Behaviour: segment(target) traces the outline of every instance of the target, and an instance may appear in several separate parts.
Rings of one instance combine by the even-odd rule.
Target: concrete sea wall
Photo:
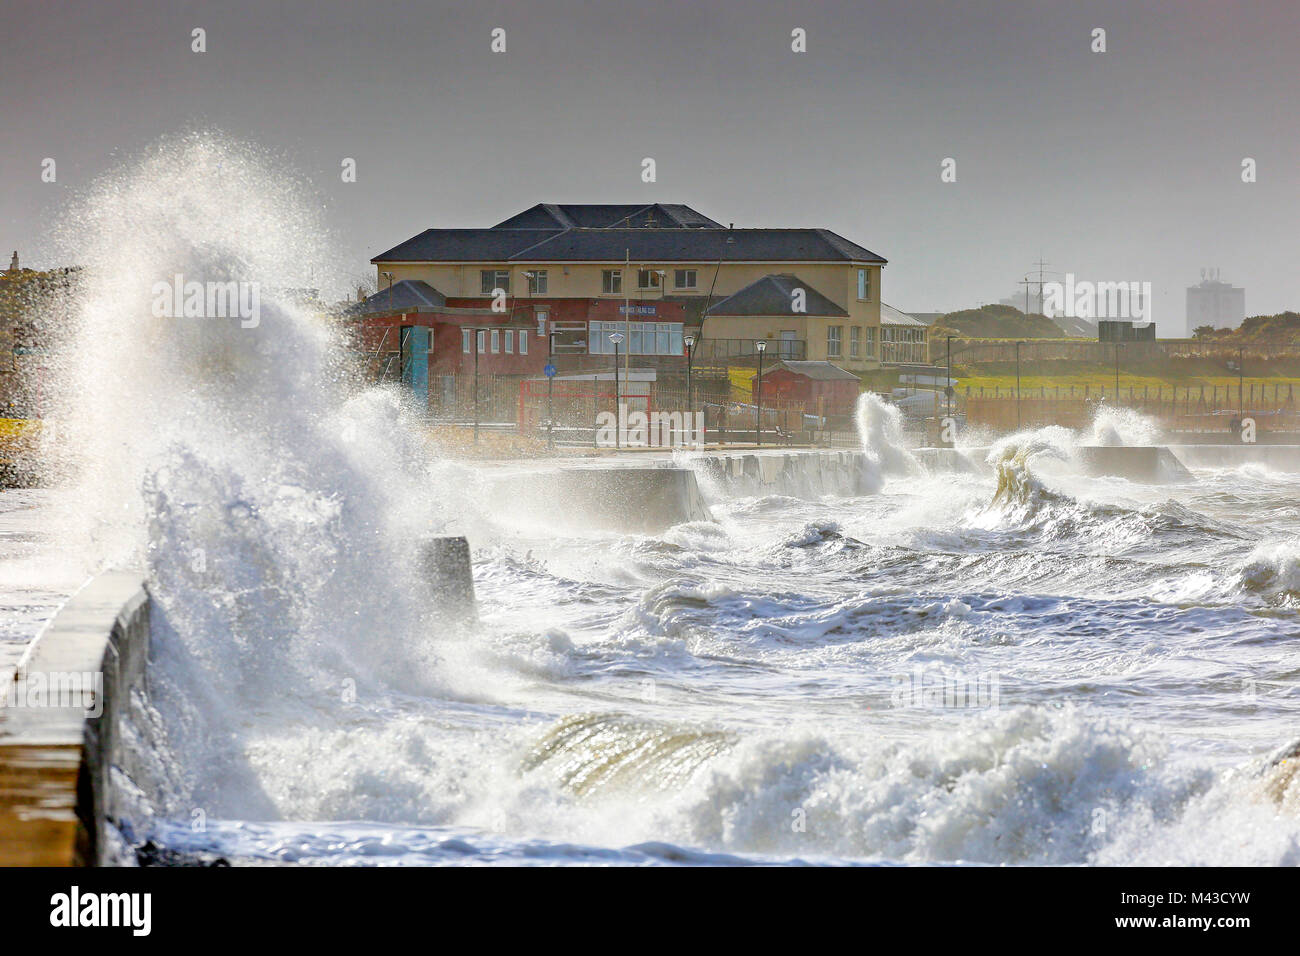
[[[1285,472],[1300,472],[1300,445],[1260,444],[1238,444],[1179,445],[1170,446],[1172,451],[1186,466],[1194,468],[1233,468],[1249,464]]]
[[[814,497],[826,494],[853,495],[867,493],[870,485],[870,463],[863,452],[844,450],[754,450],[730,452],[712,452],[681,455],[680,464],[696,472],[705,488],[721,495],[744,495],[781,494],[796,497]]]
[[[1073,451],[1073,467],[1088,475],[1096,477],[1120,477],[1139,482],[1171,482],[1192,480],[1193,476],[1180,458],[1184,449],[1173,450],[1164,446],[1092,446],[1077,446]],[[990,471],[986,459],[990,449],[986,447],[928,448],[916,450],[915,455],[929,473],[976,473]],[[1055,463],[1049,460],[1044,467],[1051,468]]]
[[[12,677],[0,691],[0,865],[94,865],[105,861],[107,821],[114,818],[111,771],[120,754],[119,729],[133,690],[144,687],[150,639],[150,599],[139,573],[110,571],[95,578],[64,605],[28,649]]]
[[[672,467],[671,462],[650,463],[643,468],[618,464],[603,466],[567,466],[514,472],[489,479],[489,490],[495,497],[497,512],[522,522],[554,526],[636,533],[655,533],[685,522],[712,520],[712,515],[691,469]]]

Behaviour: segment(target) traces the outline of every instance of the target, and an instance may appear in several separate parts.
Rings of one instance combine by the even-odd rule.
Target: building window
[[[859,358],[861,334],[861,328],[857,326],[850,327],[850,357],[855,358]]]
[[[462,332],[462,351],[465,353],[472,353],[472,331],[468,329],[464,329]]]
[[[842,353],[842,342],[843,326],[828,326],[827,335],[827,353],[828,357],[840,357]]]
[[[614,354],[614,344],[608,340],[609,334],[616,332],[628,335],[627,351],[634,355],[670,355],[683,356],[683,323],[630,322],[612,321],[590,321],[588,354]]]
[[[496,355],[500,350],[500,334],[498,329],[491,329],[491,352]]]
[[[520,355],[524,355],[528,354],[528,334],[526,330],[520,330],[518,338],[518,351]]]
[[[477,352],[483,355],[486,351],[486,330],[478,330],[476,334],[477,336]]]
[[[857,269],[857,298],[860,300],[869,300],[871,296],[870,269]]]
[[[644,290],[660,288],[661,278],[661,274],[659,271],[650,269],[638,269],[638,288]]]
[[[504,349],[506,354],[513,354],[514,350],[514,330],[505,330],[504,335]]]
[[[866,327],[866,357],[871,358],[876,356],[876,329],[873,327]]]
[[[548,291],[548,274],[547,270],[533,270],[527,279],[528,283],[528,290],[530,295],[545,295]]]
[[[510,290],[510,272],[505,270],[481,270],[481,295],[494,295],[497,288],[508,294]]]
[[[621,270],[603,270],[602,275],[602,290],[604,294],[621,294],[622,290],[622,275]]]
[[[693,269],[677,269],[675,272],[675,287],[679,289],[695,289],[697,286],[697,270]]]
[[[549,317],[549,310],[536,310],[535,315],[538,324],[537,329],[537,335],[544,336],[547,332],[547,325]],[[521,354],[524,350],[521,346]]]

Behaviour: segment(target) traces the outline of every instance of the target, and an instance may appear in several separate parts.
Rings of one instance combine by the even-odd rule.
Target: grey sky
[[[1300,279],[1292,257],[1300,202],[1300,132],[1295,65],[1300,6],[1291,0],[1256,2],[835,2],[432,2],[127,3],[0,0],[0,251],[21,250],[27,265],[50,266],[44,224],[87,182],[163,135],[208,124],[282,152],[317,186],[358,273],[371,274],[367,258],[425,228],[489,225],[535,202],[683,201],[715,219],[743,226],[826,226],[885,256],[884,300],[908,311],[948,310],[1007,296],[1039,256],[1081,278],[1151,280],[1157,320],[1183,326],[1183,290],[1208,265],[1247,290],[1247,314],[1300,308]],[[47,155],[58,160],[58,184],[41,183],[40,162]],[[1258,161],[1258,183],[1242,184],[1239,163],[1247,155]],[[508,53],[489,52],[490,29],[507,29]],[[790,30],[807,29],[809,53],[790,52]],[[208,53],[190,52],[190,29],[207,29]],[[341,158],[357,158],[358,182],[340,182]],[[1108,53],[1089,52],[1092,28],[1106,28]],[[658,183],[640,182],[640,160],[657,159]],[[957,159],[957,183],[941,184],[939,163]]]

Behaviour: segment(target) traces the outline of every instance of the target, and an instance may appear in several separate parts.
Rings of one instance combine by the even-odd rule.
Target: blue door
[[[428,361],[430,342],[430,329],[425,326],[402,327],[402,383],[411,389],[418,407],[424,409],[428,408]]]

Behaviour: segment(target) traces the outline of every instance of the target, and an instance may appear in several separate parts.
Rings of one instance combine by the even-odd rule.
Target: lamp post
[[[686,372],[686,413],[689,421],[689,416],[693,414],[691,373],[692,369],[693,349],[696,340],[694,335],[688,334],[684,336],[684,343],[686,347],[688,360]]]
[[[1117,341],[1115,345],[1115,404],[1118,408],[1120,397],[1120,387],[1119,383],[1120,369],[1120,343]]]
[[[616,420],[615,424],[616,448],[621,448],[621,438],[620,433],[621,421],[620,394],[618,373],[619,355],[619,345],[624,339],[623,333],[615,332],[609,335],[610,340],[614,345],[614,354],[615,410]]]
[[[762,435],[762,380],[764,355],[766,348],[766,341],[760,340],[755,343],[758,354],[757,399],[756,444],[761,447]]]
[[[1229,370],[1236,370],[1238,374],[1238,423],[1244,418],[1243,380],[1244,372],[1244,348],[1238,348],[1238,358],[1236,362],[1229,360],[1227,366]]]
[[[624,296],[624,314],[626,335],[629,346],[625,358],[627,365],[627,370],[630,374],[630,351],[632,330],[631,325],[630,294],[630,249],[625,249],[625,266],[622,278],[622,285]]]
[[[1227,369],[1238,371],[1238,413],[1230,425],[1231,429],[1240,437],[1244,420],[1243,378],[1244,374],[1244,348],[1238,348],[1238,360],[1234,363],[1231,359],[1227,363]]]
[[[388,281],[389,303],[389,315],[391,316],[393,312],[393,291],[392,291],[394,276],[392,272],[380,272],[381,276],[386,277]],[[383,373],[381,373],[380,378],[382,380],[386,374],[389,367],[389,362],[385,360]],[[400,361],[401,335],[400,324],[399,326],[399,379],[400,377]],[[383,342],[386,342],[387,327],[384,334]]]
[[[952,366],[951,361],[952,355],[951,342],[954,337],[952,334],[946,336],[947,357],[946,386],[945,393],[947,400],[947,413],[950,420],[952,416]]]
[[[473,329],[474,357],[474,373],[473,380],[474,392],[473,396],[474,418],[474,442],[476,446],[479,441],[479,425],[480,421],[479,404],[479,355],[485,344],[486,330],[478,327]]]
[[[1020,350],[1022,342],[1018,341],[1015,343],[1016,365],[1016,397],[1017,427],[1018,431],[1022,427],[1021,410],[1021,394],[1020,373]]]
[[[554,375],[547,375],[548,388],[547,405],[547,429],[548,449],[554,451],[553,428],[553,387]],[[553,365],[553,345],[554,329],[548,329],[548,365]]]

